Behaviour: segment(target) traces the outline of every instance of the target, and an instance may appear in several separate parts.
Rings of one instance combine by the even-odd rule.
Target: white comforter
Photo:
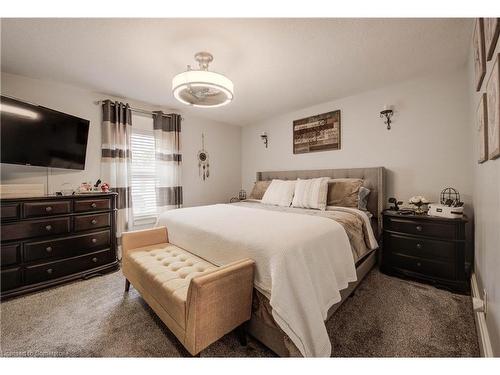
[[[341,300],[339,291],[346,288],[349,282],[356,281],[355,265],[347,234],[340,224],[330,219],[308,215],[280,212],[222,204],[197,207],[167,211],[161,215],[157,224],[168,228],[169,241],[217,265],[222,265],[246,257],[253,259],[256,263],[255,287],[269,298],[274,318],[283,331],[287,334],[304,356],[331,356],[331,345],[324,322],[326,320],[329,307]]]

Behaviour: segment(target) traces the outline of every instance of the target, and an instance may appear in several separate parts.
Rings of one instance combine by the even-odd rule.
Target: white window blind
[[[150,223],[155,221],[157,217],[157,210],[155,186],[156,185],[155,166],[155,143],[153,131],[138,129],[133,129],[131,139],[132,155],[131,180],[131,189],[134,224],[138,225]]]

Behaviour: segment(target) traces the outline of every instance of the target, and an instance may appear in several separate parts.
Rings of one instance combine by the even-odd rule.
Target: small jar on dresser
[[[397,211],[385,210],[383,214],[383,236],[381,270],[387,274],[411,278],[433,284],[439,287],[462,293],[468,293],[470,289],[469,283],[471,272],[472,257],[466,255],[466,247],[465,226],[467,222],[466,218],[451,219],[421,215],[401,215]]]

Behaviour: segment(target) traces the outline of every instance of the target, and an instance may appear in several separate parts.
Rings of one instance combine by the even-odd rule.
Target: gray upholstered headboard
[[[364,180],[364,186],[371,190],[368,200],[367,208],[373,215],[377,222],[377,229],[376,233],[380,234],[382,226],[382,220],[381,213],[384,207],[385,201],[385,167],[372,167],[370,168],[329,169],[316,170],[280,171],[275,171],[257,172],[256,181],[276,179],[293,180],[300,178],[302,179],[322,177],[339,178],[360,178]]]

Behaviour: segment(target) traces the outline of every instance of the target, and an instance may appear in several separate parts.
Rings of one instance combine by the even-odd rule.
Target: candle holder
[[[393,110],[391,109],[385,109],[380,112],[380,118],[385,118],[384,122],[387,126],[387,130],[390,130],[391,128],[391,122],[392,122],[391,118],[393,115]]]

